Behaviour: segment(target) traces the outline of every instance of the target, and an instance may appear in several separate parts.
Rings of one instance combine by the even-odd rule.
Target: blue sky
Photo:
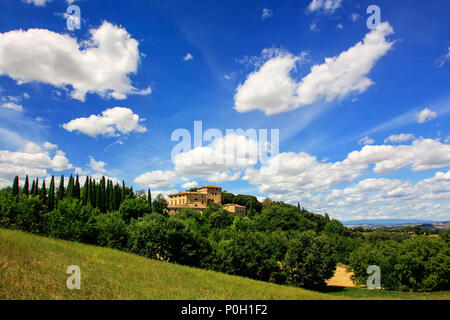
[[[422,218],[436,220],[450,220],[450,91],[449,1],[362,1],[340,0],[276,1],[128,1],[0,0],[0,186],[8,186],[16,174],[44,178],[54,175],[107,176],[133,185],[135,189],[148,188],[166,194],[194,186],[213,184],[235,193],[243,193],[301,204],[308,209],[344,220],[368,218]],[[226,145],[241,146],[252,138],[226,134],[226,129],[279,129],[279,152],[268,163],[198,164],[187,163],[195,154],[206,155]],[[172,159],[171,153],[177,142],[171,140],[172,133],[180,127],[194,133],[194,121],[202,121],[203,130],[218,129],[224,137]],[[70,4],[79,6],[81,14],[80,29],[68,30],[65,12]],[[381,21],[376,29],[369,29],[366,22],[371,15],[365,12],[372,3],[380,7]],[[277,171],[268,176],[263,169],[277,163]]]

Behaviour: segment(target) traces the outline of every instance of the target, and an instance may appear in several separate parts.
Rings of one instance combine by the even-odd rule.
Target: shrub
[[[89,206],[83,206],[79,200],[71,198],[67,198],[58,202],[57,208],[51,213],[46,214],[47,220],[47,232],[50,236],[61,239],[92,244],[96,244],[96,229],[95,224],[96,216],[100,214],[100,211]]]
[[[127,230],[127,226],[120,213],[116,211],[105,214],[98,215],[96,221],[97,237],[97,241],[98,245],[112,248],[121,249],[126,248],[128,237]]]
[[[129,248],[131,251],[144,256],[177,263],[194,266],[201,266],[203,263],[203,259],[207,257],[211,251],[209,243],[206,239],[192,232],[181,222],[174,218],[167,218],[161,215],[155,213],[146,216],[138,220],[134,220],[129,227]]]
[[[119,211],[123,219],[126,223],[130,223],[131,219],[136,219],[145,215],[151,213],[151,209],[146,200],[140,198],[133,198],[124,200],[120,206]]]
[[[298,234],[300,235],[292,238],[289,242],[286,256],[284,261],[284,265],[288,274],[289,283],[309,288],[318,288],[325,285],[325,280],[330,279],[334,273],[336,265],[336,259],[333,251],[331,242],[328,237],[323,235],[317,236],[313,231],[309,231]]]

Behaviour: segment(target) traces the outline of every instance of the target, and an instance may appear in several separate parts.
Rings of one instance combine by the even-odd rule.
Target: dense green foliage
[[[19,188],[19,180],[15,179],[12,188],[0,189],[0,227],[16,229],[61,239],[110,247],[165,261],[198,267],[275,283],[319,289],[333,275],[337,262],[349,263],[356,275],[356,281],[363,283],[367,278],[366,269],[371,264],[380,265],[382,272],[382,283],[385,288],[429,291],[449,288],[449,238],[447,233],[442,233],[439,238],[412,237],[411,232],[351,230],[343,226],[339,221],[307,211],[298,204],[296,206],[267,199],[261,203],[254,196],[223,193],[223,203],[237,203],[248,207],[248,217],[234,216],[217,204],[209,203],[203,214],[192,210],[182,210],[177,216],[168,216],[166,212],[167,202],[160,193],[152,202],[151,190],[134,192],[123,183],[114,185],[103,177],[98,182],[88,177],[81,188],[79,178],[70,176],[66,187],[62,176],[57,187],[53,176],[48,190],[44,181],[39,189],[39,180],[32,180],[30,191],[26,180],[23,188]]]
[[[354,271],[357,282],[364,284],[368,277],[366,272],[368,265],[376,265],[380,267],[381,271],[381,283],[383,287],[399,290],[426,291],[439,290],[448,290],[450,287],[450,246],[443,239],[424,236],[417,237],[399,241],[389,240],[365,243],[351,254],[350,261],[350,266]]]

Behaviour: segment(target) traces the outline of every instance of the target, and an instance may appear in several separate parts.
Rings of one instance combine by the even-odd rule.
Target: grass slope
[[[21,232],[0,229],[0,299],[197,299],[327,299],[334,298],[324,294],[297,288],[284,286],[203,270],[162,262],[115,250],[64,241],[45,238]],[[70,265],[78,265],[81,270],[81,290],[69,290],[66,286],[67,275],[66,268]]]
[[[369,290],[360,288],[330,288],[330,292],[322,293],[291,287],[278,285],[225,274],[162,262],[115,250],[41,237],[17,231],[0,229],[0,299],[161,299],[255,299],[292,299],[296,300],[325,299],[450,299],[450,292],[416,293]],[[69,290],[66,286],[67,277],[66,268],[70,265],[78,265],[81,269],[81,290]]]

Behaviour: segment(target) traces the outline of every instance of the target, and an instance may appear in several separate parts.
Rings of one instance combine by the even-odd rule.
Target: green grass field
[[[352,288],[325,293],[321,293],[292,287],[278,285],[220,273],[192,268],[149,259],[120,251],[41,237],[17,231],[0,229],[0,299],[171,299],[307,299],[450,299],[450,292],[442,292],[427,294],[393,292],[385,291],[379,292],[358,288]],[[67,277],[66,268],[70,265],[78,265],[81,269],[81,290],[69,290],[66,286]]]

